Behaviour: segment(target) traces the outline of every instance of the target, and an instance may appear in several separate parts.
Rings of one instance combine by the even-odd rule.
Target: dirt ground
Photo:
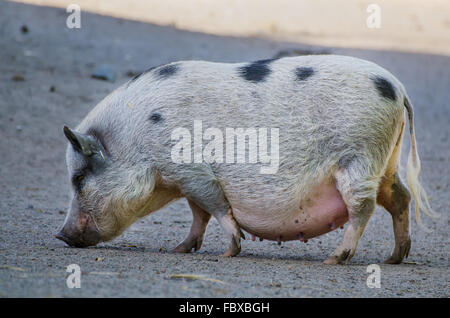
[[[1,1],[0,9],[0,297],[258,297],[449,297],[449,235],[448,226],[450,167],[449,127],[450,113],[450,56],[382,50],[370,50],[315,46],[250,37],[219,36],[181,30],[177,28],[86,13],[82,14],[82,29],[65,28],[67,13],[62,9]],[[185,201],[181,200],[139,221],[114,241],[85,249],[69,248],[53,237],[64,220],[69,198],[69,184],[65,166],[66,141],[62,133],[62,125],[76,126],[94,105],[115,88],[129,80],[132,73],[175,60],[198,59],[228,62],[247,61],[271,57],[286,49],[351,55],[373,61],[388,69],[404,83],[415,106],[417,139],[422,162],[422,180],[430,192],[432,205],[443,217],[437,221],[423,220],[434,232],[426,233],[420,229],[412,217],[412,248],[408,261],[400,265],[383,265],[383,260],[389,256],[393,248],[392,222],[389,214],[378,207],[371,219],[353,259],[347,266],[327,266],[320,263],[334,250],[344,231],[336,231],[302,244],[295,242],[284,243],[243,241],[243,250],[237,258],[224,258],[219,255],[226,249],[225,237],[214,219],[209,226],[202,249],[196,253],[184,255],[169,253],[187,234],[191,221],[191,214]],[[66,266],[77,263],[82,269],[81,289],[69,289],[66,284]],[[89,77],[94,68],[103,64],[109,64],[117,74],[114,82],[102,81]],[[381,288],[367,288],[367,266],[371,264],[379,264],[381,268]],[[173,274],[198,274],[210,279],[190,280],[174,278]],[[410,145],[404,141],[404,154]]]

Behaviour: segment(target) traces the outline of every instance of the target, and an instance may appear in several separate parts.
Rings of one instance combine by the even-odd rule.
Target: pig
[[[187,238],[174,248],[174,252],[186,253],[200,249],[208,222],[213,215],[226,234],[229,245],[224,256],[235,256],[240,252],[244,231],[255,237],[281,242],[292,240],[305,241],[347,225],[341,242],[324,264],[347,264],[354,254],[359,240],[377,204],[385,208],[392,216],[395,246],[386,263],[399,264],[409,253],[411,244],[409,220],[411,196],[415,201],[416,222],[421,225],[420,212],[433,217],[437,215],[431,208],[424,189],[419,182],[420,163],[415,136],[412,105],[404,87],[392,74],[374,63],[353,57],[333,55],[316,55],[262,60],[245,63],[219,63],[203,61],[180,61],[153,68],[136,76],[111,93],[94,108],[74,130],[64,126],[63,131],[69,142],[66,159],[72,186],[73,197],[63,227],[56,237],[74,247],[84,247],[111,240],[119,235],[134,222],[180,198],[186,198],[193,215],[193,222]],[[243,143],[236,148],[250,152],[255,131],[270,141],[270,161],[264,160],[261,152],[239,161],[234,146],[226,149],[227,142],[236,140],[238,127],[244,132]],[[398,172],[402,141],[407,121],[411,143],[407,166],[407,190]],[[189,133],[195,125],[202,135],[200,141],[209,140],[210,144],[197,143],[190,147]],[[184,160],[175,160],[173,155],[180,151],[184,153]],[[235,133],[223,141],[223,131]],[[220,156],[225,151],[233,160],[225,160]]]

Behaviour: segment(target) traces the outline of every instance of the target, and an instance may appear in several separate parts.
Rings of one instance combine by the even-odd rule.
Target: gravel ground
[[[321,47],[311,47],[266,39],[222,37],[91,14],[83,14],[83,28],[70,30],[65,27],[66,10],[5,2],[0,2],[0,248],[0,297],[102,297],[106,296],[135,297],[449,297],[449,245],[448,224],[450,169],[449,124],[450,116],[450,58],[445,56]],[[436,222],[424,221],[434,231],[428,235],[412,221],[412,249],[406,263],[399,265],[383,265],[383,260],[389,256],[393,248],[393,233],[390,215],[378,207],[367,228],[352,261],[347,266],[327,266],[320,263],[334,250],[344,231],[336,231],[302,244],[288,241],[280,247],[269,241],[260,242],[244,241],[242,253],[236,258],[224,258],[219,255],[226,249],[225,237],[214,219],[209,226],[202,249],[195,254],[181,255],[168,252],[189,232],[191,214],[185,201],[181,200],[138,222],[114,241],[85,249],[69,248],[53,237],[64,219],[69,197],[69,186],[64,159],[66,141],[62,133],[62,124],[74,126],[108,93],[129,79],[128,72],[134,72],[175,60],[192,59],[233,62],[272,57],[282,50],[291,48],[345,54],[372,60],[391,71],[404,83],[415,106],[417,139],[422,160],[422,180],[431,193],[433,206],[443,217]],[[73,263],[80,265],[82,272],[81,289],[69,289],[66,285],[66,267]],[[117,72],[115,83],[89,78],[93,68],[107,63]],[[381,288],[367,288],[368,264],[381,264]],[[202,274],[212,280],[195,280],[175,279],[172,274]],[[405,139],[404,154],[410,147]]]

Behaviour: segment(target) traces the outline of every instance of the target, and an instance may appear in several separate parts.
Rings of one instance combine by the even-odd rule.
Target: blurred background
[[[127,0],[19,0],[18,2],[66,8],[71,3],[79,4],[83,11],[168,26],[187,30],[219,35],[268,37],[273,39],[286,40],[307,44],[407,51],[414,52],[424,52],[450,55],[450,1],[444,0],[309,0]],[[366,21],[370,14],[367,9],[372,3],[380,6],[381,28],[367,28]]]

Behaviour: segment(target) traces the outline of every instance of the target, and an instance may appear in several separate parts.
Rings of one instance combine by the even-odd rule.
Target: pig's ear
[[[99,148],[98,142],[93,138],[87,135],[82,134],[75,131],[66,126],[64,126],[63,130],[65,135],[73,147],[75,151],[76,151],[87,156],[90,156],[98,152]]]

